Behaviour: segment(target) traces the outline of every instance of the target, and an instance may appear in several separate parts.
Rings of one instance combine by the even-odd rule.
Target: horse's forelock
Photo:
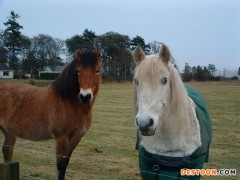
[[[139,83],[140,83],[145,86],[145,85],[149,86],[154,89],[158,85],[160,77],[163,77],[165,72],[167,72],[167,68],[165,64],[161,61],[159,60],[157,56],[151,56],[149,57],[148,57],[136,68],[135,77],[138,78]]]
[[[88,51],[86,51],[80,54],[79,55],[78,60],[77,58],[79,65],[85,66],[83,67],[88,67],[95,68],[99,60],[99,56],[98,52]]]

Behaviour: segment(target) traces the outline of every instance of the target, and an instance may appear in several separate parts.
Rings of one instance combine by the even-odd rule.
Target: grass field
[[[135,149],[136,133],[133,119],[132,98],[132,83],[114,83],[112,84],[102,84],[94,109],[93,116],[93,122],[91,128],[74,151],[67,170],[66,176],[66,180],[89,179],[140,179],[138,164],[138,153]],[[210,152],[210,162],[205,164],[205,168],[228,169],[238,169],[237,177],[228,177],[228,179],[240,179],[240,100],[240,80],[233,82],[218,82],[192,83],[204,95],[212,118],[213,126],[213,141]],[[53,179],[55,167],[54,150],[55,145],[53,140],[40,142],[35,142],[18,139],[14,151],[15,151],[13,159],[20,162],[21,179],[34,179],[34,177],[41,179]],[[226,179],[226,177],[206,177],[203,179]],[[3,141],[3,136],[0,132],[0,146]],[[0,158],[2,162],[2,154]]]

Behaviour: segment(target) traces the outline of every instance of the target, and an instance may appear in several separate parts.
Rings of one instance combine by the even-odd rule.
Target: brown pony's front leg
[[[72,138],[71,137],[70,142],[68,146],[67,156],[69,157],[67,160],[67,166],[68,164],[73,151],[76,147],[79,142],[80,142],[81,138],[80,136],[76,137]]]
[[[0,125],[0,128],[4,134],[5,138],[5,139],[2,149],[4,160],[6,162],[10,161],[12,160],[13,150],[16,140],[16,137],[8,132],[2,127]]]
[[[68,137],[69,136],[65,136],[61,135],[63,136],[56,137],[56,158],[57,170],[57,174],[56,178],[59,180],[64,180],[66,168],[69,161],[70,157],[67,156],[67,150],[69,142]]]
[[[62,136],[57,138],[56,139],[57,144],[56,149],[57,168],[58,172],[57,177],[58,180],[64,180],[65,172],[66,172],[66,168],[70,160],[70,158],[74,149],[75,149],[77,145],[81,139],[81,136],[73,136],[70,138],[69,138],[66,136]]]

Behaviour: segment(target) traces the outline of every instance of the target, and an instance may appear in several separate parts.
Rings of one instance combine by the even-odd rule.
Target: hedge
[[[54,80],[58,77],[60,73],[40,73],[40,79],[47,80]]]

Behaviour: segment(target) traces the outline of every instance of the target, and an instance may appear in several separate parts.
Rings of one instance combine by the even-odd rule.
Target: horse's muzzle
[[[136,119],[136,124],[139,130],[143,136],[150,136],[154,135],[156,128],[154,125],[154,121],[153,118],[150,117],[145,115],[139,115],[141,116],[137,116]]]
[[[79,93],[78,97],[81,104],[90,104],[91,103],[93,98],[91,93],[85,94],[84,95],[80,93]]]

